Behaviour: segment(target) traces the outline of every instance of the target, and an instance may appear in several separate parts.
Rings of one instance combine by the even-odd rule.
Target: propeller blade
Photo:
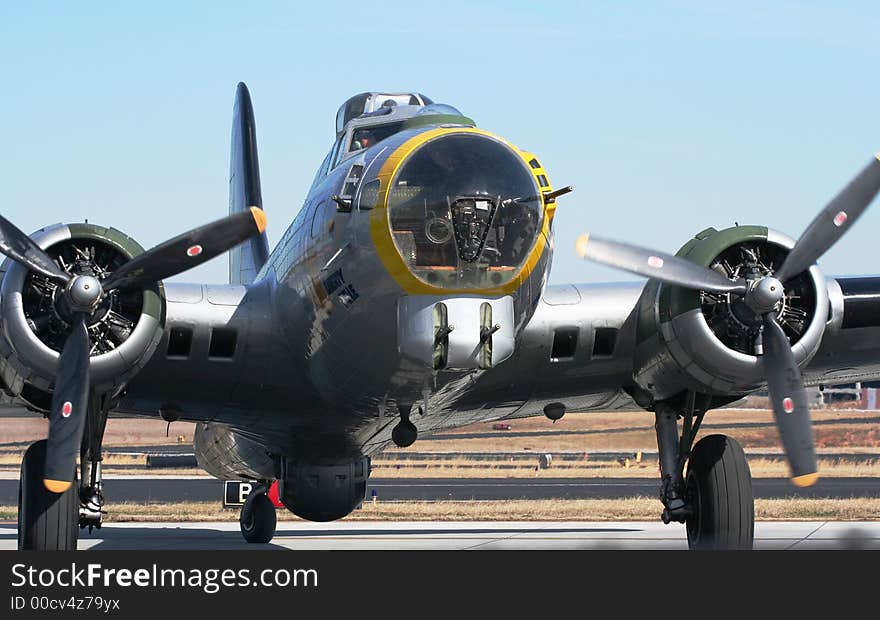
[[[86,326],[86,314],[78,313],[70,334],[65,343],[60,356],[56,381],[49,418],[49,427],[44,475],[44,484],[47,489],[55,493],[62,493],[70,487],[73,481],[77,455],[80,451],[89,393],[89,352],[90,344]]]
[[[107,278],[102,284],[104,290],[109,291],[113,289],[138,287],[150,284],[180,273],[201,264],[241,243],[250,237],[261,233],[265,230],[266,220],[264,212],[255,206],[248,210],[239,212],[225,218],[192,230],[154,247],[125,264]]]
[[[703,267],[685,259],[624,243],[583,234],[577,239],[576,250],[580,256],[596,262],[655,279],[673,285],[698,290],[744,295],[746,291],[745,284],[732,281],[715,271]]]
[[[61,283],[67,283],[72,277],[62,270],[50,256],[27,235],[4,217],[0,216],[0,252],[30,270],[41,274]]]
[[[814,448],[813,435],[805,388],[788,339],[772,311],[763,315],[763,361],[768,385],[768,389],[777,425],[792,472],[792,482],[797,486],[804,487],[813,485],[818,479],[816,457]]]
[[[876,157],[820,212],[803,233],[775,276],[783,282],[806,270],[840,239],[869,206],[880,189],[880,152]]]

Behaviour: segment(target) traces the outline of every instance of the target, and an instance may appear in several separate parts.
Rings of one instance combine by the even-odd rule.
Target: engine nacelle
[[[279,480],[279,496],[283,504],[296,515],[306,520],[322,522],[335,520],[348,515],[363,502],[370,470],[370,463],[368,457],[361,457],[351,461],[336,463],[294,463],[288,460],[283,461],[282,476]]]
[[[718,396],[738,395],[756,389],[765,384],[762,359],[755,354],[760,350],[759,323],[739,297],[729,294],[704,293],[650,281],[640,298],[634,371],[634,378],[639,387],[656,400],[670,398],[687,390]],[[794,239],[765,227],[738,226],[720,231],[710,228],[698,234],[679,251],[678,255],[734,278],[777,271],[794,244]],[[791,341],[796,362],[802,367],[810,361],[818,349],[829,315],[828,290],[823,276],[816,265],[785,283],[786,295],[776,316]]]
[[[0,379],[6,392],[29,403],[33,408],[46,411],[49,407],[60,351],[66,338],[68,325],[55,309],[56,284],[10,260],[6,260],[0,268],[0,316],[3,320],[0,338]],[[87,324],[91,344],[90,373],[92,385],[100,391],[112,391],[126,384],[148,361],[162,337],[165,307],[163,287],[159,283],[145,289],[114,291],[103,300]],[[102,277],[144,251],[138,243],[120,231],[86,223],[48,226],[31,236],[35,242],[64,265],[90,270],[97,277]]]

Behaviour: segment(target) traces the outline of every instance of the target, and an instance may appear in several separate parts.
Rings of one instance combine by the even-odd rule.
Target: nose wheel
[[[249,543],[260,543],[264,544],[270,542],[274,536],[277,522],[276,509],[272,502],[266,494],[267,485],[263,484],[254,488],[248,496],[241,510],[240,517],[240,529],[245,540]]]

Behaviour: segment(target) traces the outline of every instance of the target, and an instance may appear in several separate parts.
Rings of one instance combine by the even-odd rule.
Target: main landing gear
[[[249,543],[269,543],[275,534],[277,519],[275,506],[266,494],[270,483],[263,483],[254,487],[245,501],[240,513],[240,529],[245,540]]]
[[[100,528],[102,523],[104,499],[101,466],[102,443],[109,407],[105,406],[107,400],[93,395],[89,400],[80,461],[82,473],[81,484],[77,484],[76,472],[71,485],[65,490],[59,493],[48,490],[43,483],[47,444],[46,440],[37,441],[28,448],[22,461],[18,504],[18,548],[24,550],[76,550],[80,528]]]
[[[664,508],[661,518],[665,524],[673,521],[685,523],[689,547],[693,549],[752,549],[754,534],[754,500],[749,466],[741,446],[733,439],[723,435],[709,435],[692,445],[708,405],[699,406],[695,394],[689,392],[682,404],[675,401],[657,402],[655,409],[655,429],[657,435],[662,483],[661,498]],[[681,434],[678,429],[678,417],[683,419]],[[687,460],[687,472],[685,476],[684,465]]]

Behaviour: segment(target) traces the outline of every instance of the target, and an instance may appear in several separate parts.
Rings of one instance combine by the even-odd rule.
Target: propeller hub
[[[784,297],[784,287],[778,279],[768,276],[751,282],[746,295],[746,303],[755,313],[761,315],[774,310]]]
[[[69,285],[67,290],[69,303],[72,310],[84,312],[93,310],[97,306],[101,299],[103,294],[103,290],[99,281],[95,277],[88,275],[80,275],[73,278]]]

